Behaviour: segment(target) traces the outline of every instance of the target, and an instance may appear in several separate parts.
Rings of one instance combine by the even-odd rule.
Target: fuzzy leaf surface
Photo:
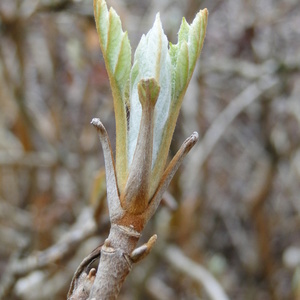
[[[155,107],[154,127],[153,148],[153,156],[152,163],[154,163],[157,157],[159,148],[161,143],[162,135],[167,118],[171,99],[171,76],[172,72],[170,56],[168,52],[168,41],[166,36],[163,31],[159,15],[157,14],[154,24],[146,36],[143,35],[137,48],[134,57],[134,61],[131,73],[130,106],[129,141],[129,148],[128,157],[129,163],[131,163],[136,145],[139,131],[139,126],[142,114],[142,110],[138,93],[138,84],[143,79],[147,79],[154,78],[160,87],[160,92]]]

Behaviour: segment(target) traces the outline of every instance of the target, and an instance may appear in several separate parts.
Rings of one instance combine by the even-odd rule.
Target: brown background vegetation
[[[296,0],[202,0],[172,1],[108,0],[121,17],[124,29],[127,29],[134,50],[142,33],[147,32],[151,26],[156,12],[160,11],[165,32],[174,44],[182,15],[190,22],[199,9],[207,7],[210,13],[207,34],[202,54],[184,101],[170,152],[175,153],[182,141],[196,129],[200,135],[200,141],[188,156],[172,182],[168,198],[173,197],[178,207],[166,205],[161,208],[144,233],[145,240],[155,233],[159,236],[154,250],[143,262],[136,266],[124,286],[119,299],[213,299],[204,287],[207,277],[200,279],[194,278],[191,269],[185,271],[175,266],[182,257],[172,250],[171,245],[193,261],[195,267],[201,267],[216,278],[230,299],[300,299],[300,26],[300,3]],[[102,154],[95,130],[89,123],[93,117],[100,117],[114,141],[114,115],[110,89],[96,34],[91,0],[0,0],[0,299],[65,299],[71,278],[81,259],[106,238],[108,228],[105,201],[103,177],[99,169],[103,168]]]

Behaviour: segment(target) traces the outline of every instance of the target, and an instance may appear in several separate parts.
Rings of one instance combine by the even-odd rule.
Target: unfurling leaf
[[[95,21],[99,37],[100,45],[103,55],[110,82],[114,101],[114,106],[116,122],[116,169],[118,181],[118,185],[121,190],[125,185],[128,170],[127,169],[127,130],[126,105],[128,95],[131,64],[131,48],[127,33],[122,30],[120,18],[112,7],[108,12],[106,2],[103,0],[94,0]]]
[[[128,158],[129,163],[131,163],[135,149],[139,132],[139,128],[142,112],[138,91],[138,84],[143,79],[147,79],[154,78],[160,87],[160,91],[155,108],[153,146],[153,154],[152,163],[153,165],[158,155],[158,151],[161,141],[162,135],[168,115],[168,112],[171,100],[171,75],[172,71],[170,57],[168,51],[168,41],[161,24],[159,14],[157,14],[154,24],[146,36],[143,35],[137,48],[134,57],[134,61],[131,73],[130,106],[130,117],[128,143],[129,143]]]
[[[183,98],[186,91],[202,48],[206,29],[208,12],[205,8],[197,14],[191,25],[183,18],[178,34],[178,42],[174,45],[170,43],[164,33],[158,13],[152,27],[147,34],[142,36],[135,53],[132,68],[131,64],[131,49],[127,34],[122,30],[120,18],[112,8],[108,11],[105,0],[94,0],[95,17],[102,51],[109,77],[113,94],[116,124],[116,175],[118,184],[119,194],[127,199],[133,193],[128,184],[143,178],[138,167],[147,165],[147,172],[149,186],[145,195],[151,198],[155,192],[161,177],[165,169],[170,145]],[[145,95],[151,98],[155,98],[156,103],[153,107],[153,113],[146,123],[142,123],[143,110],[142,103]],[[154,91],[143,91],[142,82],[155,82]],[[142,147],[138,143],[148,138],[148,150],[143,154]],[[143,126],[148,126],[151,119],[151,136],[141,137],[141,132],[150,134],[149,127],[147,131]],[[148,156],[146,164],[142,161],[146,154],[151,156],[151,162]],[[129,110],[129,120],[127,124],[126,105]],[[157,91],[158,86],[158,98],[152,97]],[[134,158],[138,154],[140,162]],[[134,176],[133,169],[137,169]]]
[[[188,24],[184,18],[183,18],[178,35],[178,42],[176,45],[170,44],[169,54],[171,59],[172,69],[172,83],[171,102],[168,111],[168,118],[165,124],[163,135],[159,148],[156,162],[153,167],[152,183],[153,187],[152,191],[154,190],[156,185],[164,170],[169,150],[170,145],[175,127],[182,102],[184,95],[186,91],[196,65],[197,60],[201,52],[205,36],[208,14],[207,8],[197,14],[191,25]]]

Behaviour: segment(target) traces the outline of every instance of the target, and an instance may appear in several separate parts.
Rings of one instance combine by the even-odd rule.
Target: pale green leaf
[[[129,82],[130,77],[131,59],[131,48],[127,33],[123,32],[120,18],[117,14],[114,9],[111,8],[108,13],[107,5],[104,0],[94,0],[95,10],[95,17],[101,48],[111,84],[113,92],[113,95],[120,98],[119,100],[113,99],[117,101],[122,100],[124,103],[125,99],[124,91],[126,90],[126,86]]]
[[[191,25],[188,24],[184,18],[183,18],[178,35],[178,43],[175,45],[170,44],[170,49],[169,51],[171,59],[173,72],[172,77],[172,100],[180,106],[183,97],[189,82],[194,70],[197,60],[200,54],[205,34],[207,19],[207,10],[203,10],[198,13],[195,18]],[[181,46],[187,42],[187,49]],[[188,64],[184,56],[184,55],[188,56]],[[187,67],[188,66],[188,73],[186,73]]]
[[[137,48],[134,57],[134,62],[131,73],[130,113],[128,144],[128,158],[129,164],[131,163],[136,145],[139,132],[139,127],[142,111],[138,93],[138,84],[140,80],[154,78],[158,83],[161,88],[160,93],[155,108],[154,136],[153,147],[153,162],[155,161],[161,142],[163,130],[168,116],[169,107],[171,99],[171,63],[168,51],[168,41],[163,31],[159,15],[157,14],[154,24],[146,36],[143,35]]]
[[[187,84],[189,73],[189,51],[187,42],[183,41],[178,52],[176,68],[175,75],[175,90],[176,94],[173,95],[176,99],[185,89]]]
[[[175,45],[170,42],[169,45],[169,53],[171,60],[171,62],[172,66],[176,66],[177,60],[178,48],[178,44]]]
[[[123,94],[126,99],[129,95],[125,96],[125,90],[128,86],[129,89],[129,82],[128,71],[131,67],[131,50],[127,32],[123,36],[121,44],[120,53],[119,51],[117,63],[114,71],[114,75],[119,88],[122,92],[122,96]]]
[[[178,34],[178,44],[181,45],[184,41],[186,42],[188,41],[188,37],[190,29],[190,27],[185,18],[183,18],[181,24]]]
[[[114,73],[119,58],[119,54],[121,50],[121,46],[123,38],[125,34],[122,30],[121,25],[121,21],[119,17],[113,9],[111,8],[109,12],[108,26],[107,43],[105,51],[105,53],[109,66],[111,72]]]
[[[108,24],[108,11],[107,6],[105,1],[99,1],[95,0],[94,3],[95,20],[100,42],[100,45],[102,49],[106,49],[107,42]]]
[[[194,70],[196,62],[200,53],[200,38],[202,37],[201,30],[201,22],[202,24],[201,12],[199,12],[196,16],[190,27],[189,34],[188,42],[189,44],[189,70],[190,76],[191,76]]]
[[[165,122],[164,135],[158,151],[157,161],[153,167],[153,170],[151,183],[155,186],[157,183],[157,178],[160,178],[164,168],[164,164],[167,158],[170,145],[183,98],[189,83],[202,47],[205,35],[208,11],[206,9],[201,11],[196,15],[195,19],[190,26],[183,18],[178,35],[178,43],[175,45],[170,44],[169,55],[171,59],[172,69],[172,99],[168,114],[168,120]]]
[[[108,11],[106,3],[104,0],[94,0],[94,8],[96,25],[99,37],[100,45],[111,85],[114,102],[115,117],[116,123],[116,169],[119,189],[122,190],[125,185],[128,171],[127,152],[127,128],[126,105],[129,92],[130,71],[131,65],[131,49],[127,33],[123,32],[120,18],[112,8]]]

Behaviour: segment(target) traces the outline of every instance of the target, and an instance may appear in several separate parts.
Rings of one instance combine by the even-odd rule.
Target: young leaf
[[[94,8],[96,25],[99,37],[100,44],[109,78],[113,94],[116,125],[116,169],[118,181],[118,186],[121,191],[124,188],[128,171],[127,166],[127,130],[126,105],[128,95],[131,61],[131,48],[127,33],[122,30],[120,18],[112,8],[108,11],[107,6],[104,0],[94,0]]]
[[[174,99],[178,98],[181,93],[185,90],[187,81],[188,81],[189,77],[189,52],[188,45],[186,41],[184,41],[180,46],[178,53],[177,58],[176,68],[174,73],[175,77],[175,81],[174,82],[175,86],[174,90],[173,99]]]
[[[134,63],[131,72],[131,84],[130,107],[130,118],[128,144],[129,142],[128,158],[129,164],[131,163],[136,145],[139,132],[139,127],[142,111],[138,93],[138,84],[141,79],[145,79],[154,78],[161,88],[160,93],[155,108],[155,112],[153,146],[153,155],[152,162],[155,162],[161,142],[163,129],[168,116],[168,112],[171,99],[171,74],[172,70],[170,57],[168,51],[168,41],[163,31],[159,15],[157,14],[154,24],[146,36],[143,35],[134,55]]]
[[[164,165],[167,159],[169,149],[178,116],[182,102],[185,93],[192,75],[203,45],[206,29],[208,13],[207,9],[203,9],[197,14],[191,25],[188,24],[184,18],[183,18],[178,35],[178,43],[175,45],[170,44],[169,54],[171,59],[172,67],[172,98],[168,115],[168,119],[165,124],[162,141],[158,153],[156,162],[153,169],[151,184],[155,187],[164,170]]]
[[[184,41],[186,42],[188,41],[188,37],[190,29],[190,27],[185,18],[183,17],[182,21],[178,34],[178,44],[181,45]]]

